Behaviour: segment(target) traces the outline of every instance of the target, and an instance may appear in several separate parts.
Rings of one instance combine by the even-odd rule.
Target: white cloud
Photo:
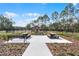
[[[3,13],[5,17],[12,18],[12,19],[15,23],[12,25],[16,26],[20,26],[24,27],[25,26],[32,21],[37,19],[39,15],[40,16],[44,14],[36,13],[31,13],[19,14],[11,12],[7,12],[9,11]]]
[[[43,14],[37,13],[26,13],[22,15],[24,16],[35,17],[41,16]]]
[[[15,20],[15,22],[14,26],[19,26],[23,27],[30,23],[32,21],[38,18],[32,18],[30,19],[21,19],[17,20],[19,19]]]
[[[4,16],[7,17],[11,18],[17,16],[17,14],[12,12],[6,12],[8,11],[4,12]]]

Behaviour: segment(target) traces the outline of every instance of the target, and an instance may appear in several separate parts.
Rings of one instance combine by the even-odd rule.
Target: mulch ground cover
[[[47,45],[51,52],[54,56],[79,56],[79,44],[71,43],[47,43]]]
[[[8,43],[6,44],[1,44],[0,47],[0,56],[22,56],[22,55],[27,47],[28,47],[29,43]]]
[[[47,45],[51,52],[54,56],[79,56],[79,40],[77,40],[72,37],[60,36],[62,37],[72,42],[73,43],[47,43]]]

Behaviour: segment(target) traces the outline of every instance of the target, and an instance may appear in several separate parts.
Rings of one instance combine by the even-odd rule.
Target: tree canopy
[[[10,19],[2,15],[0,15],[0,30],[11,30],[13,26],[11,25],[13,24],[12,19]]]
[[[51,12],[51,18],[46,14],[42,16],[40,16],[35,20],[33,20],[35,21],[31,23],[33,24],[37,23],[39,27],[40,24],[40,28],[44,29],[45,30],[44,28],[46,28],[46,31],[48,27],[48,30],[63,31],[67,31],[71,32],[69,31],[74,32],[79,32],[79,16],[78,18],[79,13],[79,9],[77,7],[76,9],[76,5],[75,7],[72,3],[68,3],[60,13],[59,13],[56,11],[55,10],[52,14]],[[29,25],[31,25],[30,23]],[[49,23],[49,24],[48,25],[48,23]]]

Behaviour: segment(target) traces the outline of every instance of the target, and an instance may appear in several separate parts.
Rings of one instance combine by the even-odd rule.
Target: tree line
[[[37,26],[43,30],[47,30],[60,31],[74,32],[79,32],[79,8],[78,10],[77,6],[75,6],[71,3],[68,3],[60,13],[59,13],[56,11],[54,11],[51,15],[51,17],[50,17],[46,14],[42,16],[40,16],[35,20],[28,24],[27,24],[26,28],[28,29],[32,29],[33,27]],[[49,10],[49,12],[50,12],[50,11]]]
[[[51,12],[51,16],[50,18],[47,14],[39,16],[37,19],[26,25],[26,27],[17,27],[13,26],[14,21],[13,23],[12,19],[6,17],[2,15],[0,15],[0,30],[10,31],[11,30],[23,30],[27,29],[32,30],[32,27],[35,31],[36,28],[33,28],[37,26],[39,28],[37,29],[43,30],[47,30],[60,31],[74,32],[79,32],[79,7],[78,9],[76,5],[75,7],[72,3],[69,3],[69,5],[68,3],[60,13],[56,11],[55,10],[52,14]]]
[[[21,30],[25,30],[26,28],[25,27],[13,26],[14,22],[11,18],[5,17],[4,15],[0,15],[0,31],[6,31],[6,32],[10,31]]]

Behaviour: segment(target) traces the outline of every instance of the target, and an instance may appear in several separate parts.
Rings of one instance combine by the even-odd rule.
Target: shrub
[[[11,33],[0,33],[0,40],[6,40],[4,41],[11,39],[9,38],[19,37],[21,33],[15,33],[9,32]]]

